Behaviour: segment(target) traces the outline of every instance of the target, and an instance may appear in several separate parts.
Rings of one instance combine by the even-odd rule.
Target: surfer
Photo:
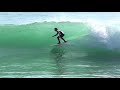
[[[53,37],[58,35],[57,40],[58,38],[58,44],[62,43],[60,41],[60,37],[64,42],[68,42],[63,38],[65,34],[64,33],[64,32],[59,30],[56,28],[53,29],[58,33],[55,35],[51,37]]]

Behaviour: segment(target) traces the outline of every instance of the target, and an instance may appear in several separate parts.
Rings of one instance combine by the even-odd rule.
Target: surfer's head
[[[56,31],[58,31],[58,29],[56,28],[53,29]]]

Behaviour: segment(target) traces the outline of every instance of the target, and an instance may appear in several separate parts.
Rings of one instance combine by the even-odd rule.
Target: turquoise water
[[[25,20],[27,22],[31,22],[27,24],[14,24],[11,22],[15,21],[20,18],[19,14],[12,14],[8,13],[7,16],[12,17],[16,17],[14,19],[9,21],[9,23],[4,21],[6,24],[1,24],[0,27],[0,78],[6,77],[7,78],[62,78],[76,78],[80,77],[82,78],[87,77],[92,78],[92,77],[96,78],[101,77],[105,78],[108,77],[120,77],[120,40],[119,42],[120,36],[120,32],[119,28],[120,28],[119,24],[111,25],[108,26],[94,23],[78,22],[71,22],[67,21],[55,22],[51,21],[47,22],[35,22],[36,18],[33,18],[33,16],[30,16],[34,22],[30,23],[32,22]],[[55,33],[53,29],[55,27],[65,32],[65,36],[64,38],[69,41],[68,42],[62,45],[58,46],[52,46],[57,43],[57,39],[52,37]],[[4,16],[5,18],[6,13],[2,13],[2,17]],[[44,18],[45,16],[45,12],[41,14]],[[21,18],[25,17],[26,16],[22,14]],[[36,13],[34,17],[35,17],[39,17],[39,14],[36,16]],[[53,17],[51,13],[50,17]],[[61,16],[60,13],[59,16]],[[63,17],[63,12],[62,15]]]

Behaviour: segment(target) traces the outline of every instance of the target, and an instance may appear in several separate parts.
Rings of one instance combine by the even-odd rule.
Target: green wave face
[[[46,22],[42,23],[36,23],[24,25],[6,25],[0,26],[0,47],[9,47],[22,48],[20,47],[25,48],[31,48],[46,47],[52,44],[58,43],[57,42],[57,40],[58,39],[51,37],[57,33],[54,31],[55,26],[56,27],[61,30],[64,31],[65,35],[65,39],[68,40],[73,40],[81,37],[82,36],[86,35],[88,33],[87,30],[88,29],[87,25],[80,23],[72,23],[68,22],[58,23],[53,22],[49,23]]]
[[[45,22],[41,23],[35,23],[24,25],[1,25],[0,28],[0,68],[1,70],[0,77],[106,77],[110,76],[110,77],[114,76],[118,77],[117,74],[120,75],[120,72],[117,71],[116,68],[120,68],[119,62],[120,57],[120,53],[119,48],[120,44],[118,40],[120,36],[118,31],[115,30],[106,32],[106,33],[108,37],[107,38],[101,37],[101,31],[97,32],[89,25],[84,23],[62,22],[57,23],[55,22]],[[58,42],[56,37],[51,37],[57,33],[54,30],[55,27],[65,32],[65,36],[64,38],[69,41],[65,44],[58,46],[50,46],[55,44]]]
[[[54,12],[32,12],[28,13],[24,12],[1,12],[0,15],[0,77],[7,78],[44,78],[54,78],[58,77],[62,78],[69,77],[69,78],[84,77],[120,77],[120,28],[119,21],[117,24],[113,23],[119,20],[120,13],[114,13],[110,12],[106,13],[100,12],[101,13],[93,12],[66,12],[62,12],[58,13]],[[56,37],[51,37],[56,34],[53,28],[57,28],[65,33],[64,39],[69,41],[65,44],[59,45],[54,45],[58,42]]]

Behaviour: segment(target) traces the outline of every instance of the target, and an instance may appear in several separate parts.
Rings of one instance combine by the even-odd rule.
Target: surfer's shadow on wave
[[[64,57],[65,53],[66,53],[64,48],[63,47],[55,46],[55,48],[54,46],[50,52],[50,58],[55,61],[56,66],[58,71],[57,70],[57,74],[62,75],[63,75],[65,70],[64,69]]]

